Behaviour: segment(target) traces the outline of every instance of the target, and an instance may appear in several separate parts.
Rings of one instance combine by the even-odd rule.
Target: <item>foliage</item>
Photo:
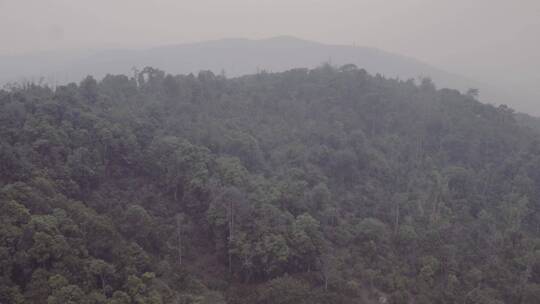
[[[148,67],[132,76],[109,75],[99,82],[89,76],[80,83],[51,88],[31,84],[0,92],[0,303],[239,303],[354,303],[385,300],[389,303],[535,303],[540,295],[540,144],[535,130],[518,120],[511,109],[478,103],[472,91],[465,94],[449,89],[437,89],[429,79],[416,82],[372,76],[352,65],[337,69],[327,65],[313,70],[297,69],[278,74],[264,73],[231,79],[208,72],[176,76]]]

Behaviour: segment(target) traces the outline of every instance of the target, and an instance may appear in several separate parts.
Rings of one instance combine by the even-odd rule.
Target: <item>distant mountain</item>
[[[79,80],[88,74],[100,78],[108,74],[129,74],[133,67],[141,68],[149,65],[173,73],[195,73],[201,70],[210,70],[216,73],[224,72],[230,77],[253,73],[263,70],[274,72],[280,72],[291,68],[300,67],[312,68],[326,62],[338,65],[352,63],[374,74],[379,73],[387,77],[398,77],[402,79],[425,77],[431,77],[439,87],[454,88],[463,91],[469,88],[479,88],[483,102],[504,103],[508,96],[484,84],[439,69],[414,59],[373,48],[347,45],[331,45],[284,36],[261,40],[237,39],[227,39],[197,43],[166,46],[140,50],[131,50],[127,49],[35,54],[19,56],[0,57],[0,83],[27,81],[37,82],[40,80],[50,84],[59,84]]]

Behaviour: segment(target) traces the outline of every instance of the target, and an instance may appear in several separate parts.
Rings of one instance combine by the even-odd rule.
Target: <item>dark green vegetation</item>
[[[384,298],[390,303],[536,303],[540,297],[540,145],[535,132],[517,123],[512,109],[481,104],[473,96],[446,89],[437,90],[429,80],[416,83],[373,76],[350,65],[340,69],[324,66],[314,70],[294,70],[277,74],[264,73],[229,80],[205,71],[196,76],[170,76],[149,67],[133,77],[107,76],[100,83],[89,77],[82,82],[52,89],[31,85],[0,92],[0,303],[295,303],[375,303]]]

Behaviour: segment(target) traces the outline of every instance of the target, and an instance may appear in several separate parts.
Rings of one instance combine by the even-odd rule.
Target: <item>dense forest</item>
[[[478,304],[508,303],[533,304],[540,300],[540,133],[521,121],[510,108],[479,103],[473,90],[466,94],[450,89],[439,89],[428,79],[403,81],[371,75],[351,64],[338,68],[327,65],[311,70],[296,69],[281,73],[261,73],[232,79],[209,72],[175,76],[149,67],[130,75],[108,75],[98,82],[90,76],[80,82],[52,88],[30,83],[0,90],[0,303],[94,304],[169,303],[295,304],[310,303],[451,303]]]

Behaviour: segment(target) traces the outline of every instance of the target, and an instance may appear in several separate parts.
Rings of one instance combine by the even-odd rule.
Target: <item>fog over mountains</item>
[[[162,69],[169,73],[196,73],[201,70],[210,70],[216,73],[226,73],[227,77],[232,77],[264,71],[277,72],[300,67],[312,68],[327,62],[337,66],[351,63],[373,74],[379,73],[387,77],[397,77],[403,79],[426,77],[432,78],[439,88],[445,87],[457,89],[463,92],[470,88],[480,89],[480,97],[482,101],[496,104],[505,103],[519,110],[525,110],[518,100],[525,99],[517,93],[509,94],[502,89],[445,71],[411,58],[373,48],[350,45],[332,45],[309,41],[287,36],[282,36],[261,40],[237,39],[227,39],[197,43],[166,46],[144,49],[92,50],[39,53],[14,56],[0,56],[0,83],[21,82],[27,81],[47,83],[52,85],[78,81],[88,74],[98,78],[110,74],[131,73],[134,67],[141,69],[146,66],[150,66]]]

